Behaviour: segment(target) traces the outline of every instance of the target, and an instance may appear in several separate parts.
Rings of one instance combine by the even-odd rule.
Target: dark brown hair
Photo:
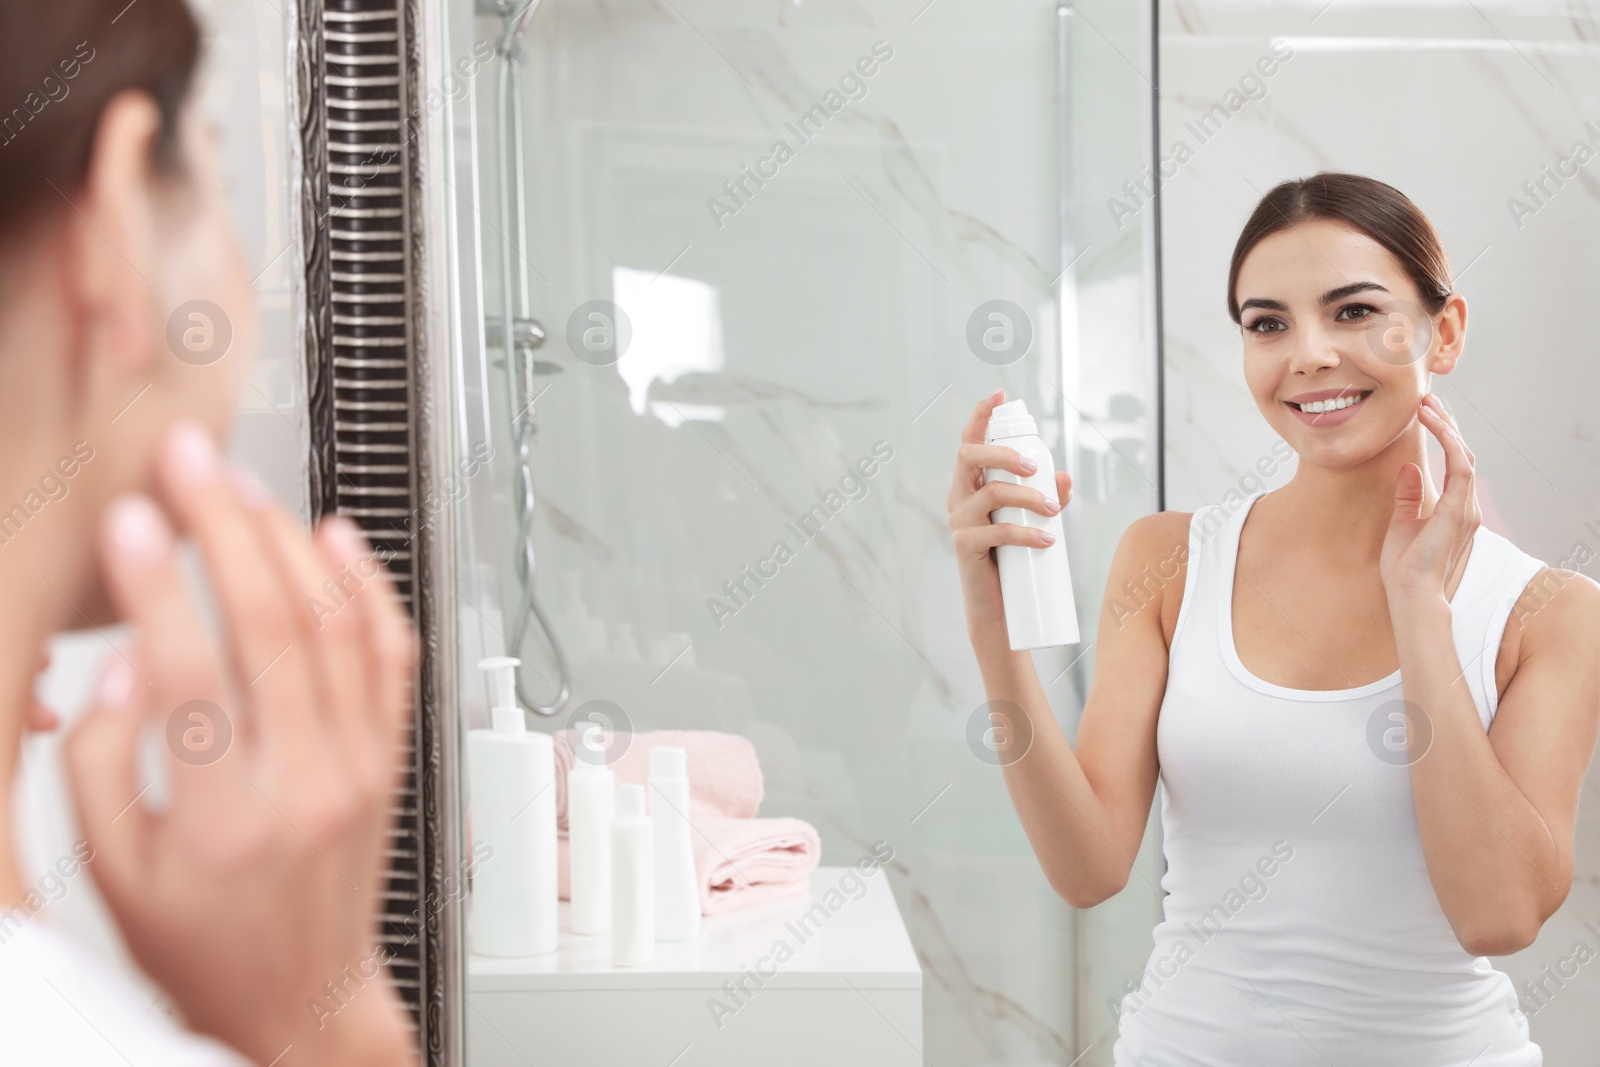
[[[1269,235],[1319,218],[1343,223],[1365,234],[1392,254],[1418,290],[1425,311],[1437,315],[1452,291],[1452,274],[1436,230],[1416,205],[1398,189],[1375,179],[1347,173],[1322,172],[1306,178],[1281,182],[1262,198],[1243,228],[1233,252],[1228,279],[1228,305],[1230,316],[1236,324],[1242,320],[1235,287],[1242,262],[1257,243]]]
[[[189,89],[200,48],[200,28],[183,0],[6,0],[0,4],[0,236],[8,235],[24,221],[67,205],[85,179],[99,119],[107,103],[123,89],[140,89],[152,95],[160,110],[163,125],[156,147],[156,162],[171,170],[177,167],[176,128],[178,114]]]

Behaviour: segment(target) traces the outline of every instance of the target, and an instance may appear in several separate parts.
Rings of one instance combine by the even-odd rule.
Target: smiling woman
[[[1600,728],[1600,585],[1576,572],[1552,569],[1480,523],[1472,453],[1431,383],[1458,366],[1465,344],[1466,309],[1433,226],[1408,198],[1384,182],[1349,174],[1322,174],[1277,185],[1255,208],[1237,242],[1228,279],[1228,312],[1240,327],[1245,381],[1262,415],[1299,458],[1289,484],[1186,513],[1165,512],[1137,520],[1124,535],[1107,581],[1095,675],[1074,746],[1058,727],[1028,654],[1009,651],[991,547],[1035,544],[1033,530],[988,521],[1003,504],[1045,512],[1042,494],[980,479],[982,467],[1019,468],[1015,451],[981,442],[998,394],[980,403],[965,431],[949,503],[971,637],[990,699],[1020,706],[1032,747],[1000,761],[1024,827],[1050,883],[1075,907],[1093,907],[1126,885],[1159,779],[1166,890],[1151,963],[1173,958],[1190,932],[1205,927],[1227,880],[1272,840],[1287,841],[1296,859],[1266,898],[1235,917],[1181,971],[1150,970],[1121,1003],[1116,1065],[1184,1067],[1198,1063],[1472,1063],[1477,1067],[1532,1067],[1543,1062],[1508,978],[1485,959],[1527,947],[1570,890],[1578,793]],[[1155,610],[1122,617],[1115,594],[1185,545],[1181,574],[1156,589]],[[1446,455],[1442,492],[1429,474],[1428,435]]]

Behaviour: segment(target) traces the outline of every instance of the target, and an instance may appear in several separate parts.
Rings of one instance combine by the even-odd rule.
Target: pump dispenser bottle
[[[567,779],[569,838],[571,924],[574,934],[597,934],[609,931],[611,923],[611,856],[610,833],[615,801],[614,773],[604,764],[605,751],[597,735],[604,729],[600,723],[589,722],[574,750],[575,758]]]
[[[1046,516],[1025,508],[1007,506],[990,513],[991,522],[1015,524],[1048,531],[1055,539],[1049,546],[1001,545],[995,549],[1007,630],[1012,651],[1076,644],[1080,638],[1061,515]],[[991,413],[985,443],[1009,446],[1038,465],[1035,473],[1025,478],[1005,469],[984,468],[984,482],[1005,481],[1024,485],[1059,503],[1052,457],[1023,401],[1018,400],[1000,404]]]
[[[515,702],[515,672],[519,659],[495,656],[480,661],[479,668],[495,675],[498,699],[492,710],[492,728],[467,731],[471,830],[474,854],[482,841],[490,851],[475,871],[471,900],[471,944],[477,954],[498,957],[534,956],[555,950],[557,943],[557,863],[553,741],[548,734],[527,731],[523,710]]]
[[[655,854],[656,938],[663,941],[693,940],[699,936],[701,919],[700,901],[694,863],[692,828],[689,820],[690,798],[686,749],[678,746],[657,746],[650,753],[649,799],[651,816],[654,823]]]

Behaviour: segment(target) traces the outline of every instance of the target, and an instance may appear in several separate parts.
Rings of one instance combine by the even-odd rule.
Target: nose
[[[1339,349],[1337,336],[1320,322],[1314,322],[1300,332],[1290,354],[1289,372],[1313,377],[1322,369],[1338,367],[1343,362],[1343,356]]]

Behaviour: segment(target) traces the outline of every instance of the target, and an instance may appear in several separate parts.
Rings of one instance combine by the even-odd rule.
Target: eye
[[[1262,315],[1245,324],[1243,328],[1248,331],[1263,334],[1274,332],[1280,332],[1287,328],[1287,324],[1275,316],[1267,315]]]
[[[1377,309],[1370,305],[1356,303],[1343,306],[1336,315],[1336,321],[1353,322],[1359,322],[1372,315],[1377,314]],[[1358,312],[1361,313],[1350,317],[1344,316],[1346,312]]]

